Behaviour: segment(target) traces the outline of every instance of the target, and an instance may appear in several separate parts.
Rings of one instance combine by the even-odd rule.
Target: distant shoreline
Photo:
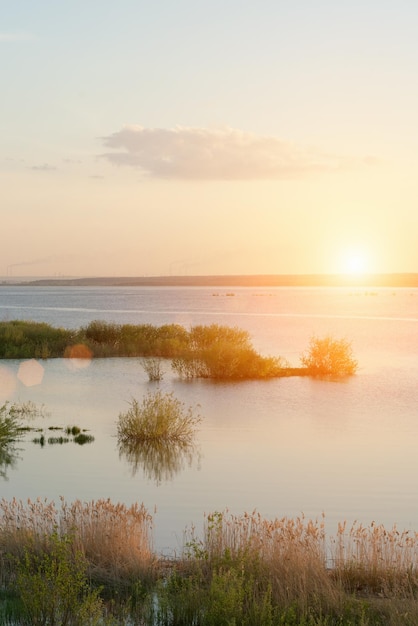
[[[337,274],[294,274],[238,275],[164,276],[118,277],[55,278],[29,279],[8,278],[0,282],[0,286],[125,286],[162,286],[185,287],[347,287],[418,287],[418,273],[394,273],[388,274],[351,275]]]

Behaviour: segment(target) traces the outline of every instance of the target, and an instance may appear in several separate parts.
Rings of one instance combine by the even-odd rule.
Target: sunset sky
[[[418,272],[418,3],[414,0],[317,0],[252,0],[154,0],[71,0],[15,0],[3,3],[0,12],[0,46],[2,83],[0,160],[1,218],[0,276],[108,276],[373,272]]]

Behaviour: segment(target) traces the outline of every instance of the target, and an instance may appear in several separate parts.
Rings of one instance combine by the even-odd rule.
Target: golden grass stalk
[[[418,533],[413,531],[399,531],[395,524],[389,531],[383,526],[373,522],[367,527],[355,521],[349,530],[346,523],[339,524],[336,538],[332,541],[333,564],[333,571],[347,590],[372,592],[386,595],[396,593],[406,594],[415,593],[418,589]]]
[[[213,568],[239,563],[249,574],[256,575],[261,589],[271,586],[272,598],[279,606],[296,605],[302,614],[310,606],[336,606],[340,599],[340,593],[327,571],[324,521],[319,522],[306,519],[302,516],[295,519],[283,518],[270,521],[262,518],[257,512],[235,516],[227,511],[223,513],[216,513],[206,516],[203,542],[196,541],[192,533],[191,541],[187,543],[188,553],[202,558],[207,565],[209,575]]]
[[[121,503],[114,504],[109,500],[100,500],[88,502],[75,501],[69,504],[62,498],[58,509],[54,502],[38,499],[34,501],[29,499],[26,503],[16,499],[9,501],[2,499],[0,503],[0,556],[10,555],[20,558],[28,548],[39,553],[50,549],[50,541],[54,532],[72,537],[74,549],[83,552],[89,564],[89,574],[96,578],[115,580],[131,579],[136,576],[140,577],[151,572],[155,560],[152,548],[152,518],[143,505],[134,504],[129,507]]]

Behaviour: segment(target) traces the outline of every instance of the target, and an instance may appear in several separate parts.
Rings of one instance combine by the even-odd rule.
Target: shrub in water
[[[281,358],[265,357],[258,354],[252,346],[248,332],[238,329],[214,324],[209,326],[196,326],[191,329],[190,336],[189,348],[172,361],[172,369],[182,378],[190,379],[197,378],[208,378],[222,380],[264,379],[282,375],[286,364]]]
[[[161,381],[163,378],[162,363],[162,359],[158,357],[150,357],[141,359],[141,364],[144,370],[148,376],[149,382]]]
[[[352,348],[351,343],[345,339],[338,340],[328,336],[321,338],[312,337],[307,351],[301,357],[301,362],[309,371],[312,375],[327,378],[335,378],[352,375],[356,372],[358,363],[353,357]]]
[[[187,443],[191,441],[195,431],[196,426],[201,419],[191,407],[187,408],[181,401],[174,397],[173,393],[164,393],[158,391],[153,394],[149,393],[144,397],[141,404],[136,399],[132,400],[129,410],[125,413],[120,413],[117,427],[119,444],[131,441],[144,441],[159,440],[169,442],[180,442]]]

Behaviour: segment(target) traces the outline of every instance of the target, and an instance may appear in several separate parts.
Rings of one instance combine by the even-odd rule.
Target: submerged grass
[[[82,592],[79,600],[72,595],[72,611],[90,597],[93,608],[101,610],[101,623],[125,624],[132,623],[154,626],[215,626],[225,624],[240,626],[321,626],[416,625],[418,621],[418,535],[373,524],[369,527],[340,525],[336,536],[330,540],[325,535],[324,520],[314,521],[302,517],[265,520],[257,512],[232,515],[228,511],[212,513],[206,517],[202,538],[192,529],[187,531],[184,551],[179,557],[170,561],[153,553],[151,537],[152,516],[141,506],[128,507],[105,500],[87,503],[61,501],[60,507],[44,500],[23,502],[2,500],[0,504],[0,581],[4,611],[18,610],[25,598],[21,583],[35,584],[33,595],[44,593],[51,571],[58,571],[63,586],[73,575]]]

